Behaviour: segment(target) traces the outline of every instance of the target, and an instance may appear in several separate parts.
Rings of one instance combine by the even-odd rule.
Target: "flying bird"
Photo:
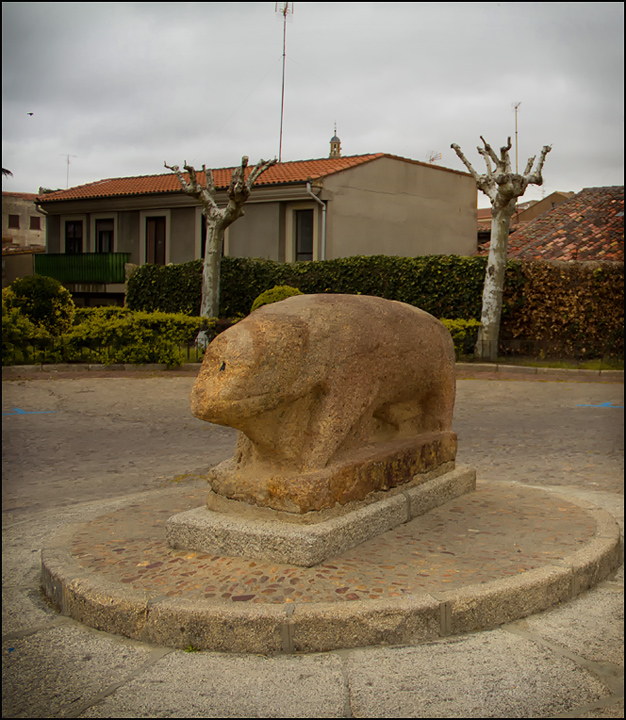
[[[33,112],[29,112],[28,111],[27,115],[31,116],[35,114]]]

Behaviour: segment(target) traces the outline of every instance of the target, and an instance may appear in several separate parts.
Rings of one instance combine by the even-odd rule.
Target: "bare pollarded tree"
[[[212,171],[203,165],[202,169],[205,175],[205,186],[199,182],[196,171],[193,166],[188,166],[185,160],[184,169],[188,174],[189,182],[185,177],[177,165],[171,167],[164,163],[165,167],[175,173],[184,192],[199,200],[202,205],[202,211],[206,219],[206,237],[202,284],[201,317],[215,318],[219,315],[220,263],[223,249],[224,233],[227,227],[244,214],[244,204],[248,199],[254,182],[270,167],[277,163],[276,159],[265,161],[261,159],[246,178],[246,169],[248,165],[248,157],[244,156],[239,167],[235,168],[227,192],[228,202],[224,208],[218,207]],[[205,332],[200,332],[197,339],[198,344],[204,347],[209,343]]]
[[[481,322],[474,355],[482,359],[495,361],[497,357],[499,335],[510,220],[516,208],[517,198],[522,197],[529,184],[543,185],[542,170],[547,153],[551,151],[551,146],[544,146],[533,170],[536,155],[529,159],[523,176],[512,171],[509,153],[512,146],[510,136],[507,145],[501,148],[499,158],[489,144],[481,137],[484,147],[477,147],[478,152],[484,157],[487,169],[486,174],[478,175],[457,144],[453,143],[451,146],[472,175],[479,189],[489,197],[492,207],[491,239],[483,292]],[[492,167],[491,161],[495,162],[495,168]]]

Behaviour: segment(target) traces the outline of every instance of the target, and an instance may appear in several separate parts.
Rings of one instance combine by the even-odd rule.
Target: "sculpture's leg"
[[[360,439],[363,432],[362,423],[369,424],[371,420],[372,410],[371,406],[377,391],[375,387],[369,384],[353,387],[349,394],[338,391],[343,381],[340,373],[329,385],[325,394],[320,399],[312,415],[312,420],[307,431],[307,441],[303,454],[303,469],[323,468],[347,442]]]

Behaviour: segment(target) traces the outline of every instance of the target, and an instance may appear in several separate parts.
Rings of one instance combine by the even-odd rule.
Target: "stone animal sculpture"
[[[234,457],[213,469],[209,479],[214,492],[236,500],[290,512],[319,510],[365,497],[368,493],[410,481],[416,472],[426,471],[455,459],[456,437],[451,431],[455,392],[454,348],[449,332],[435,317],[411,305],[369,296],[319,294],[295,296],[259,309],[215,338],[209,346],[191,396],[191,410],[197,418],[241,430]]]

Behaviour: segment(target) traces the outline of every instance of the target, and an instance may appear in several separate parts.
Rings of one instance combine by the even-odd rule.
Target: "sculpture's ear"
[[[267,359],[268,354],[274,355],[287,365],[297,366],[305,357],[309,347],[309,326],[305,321],[297,317],[286,317],[273,316],[270,322],[261,322],[253,330],[253,340],[256,354]]]

